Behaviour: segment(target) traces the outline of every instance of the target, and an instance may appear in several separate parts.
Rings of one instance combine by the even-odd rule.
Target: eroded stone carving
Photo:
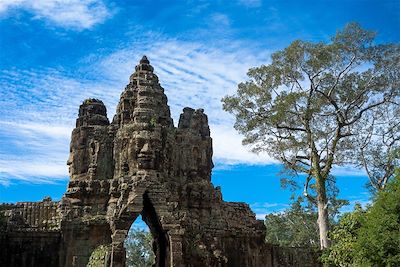
[[[131,225],[140,214],[152,232],[157,266],[317,266],[311,254],[306,261],[297,260],[290,251],[286,258],[277,248],[264,243],[264,221],[257,220],[247,204],[224,202],[219,188],[215,188],[211,182],[212,158],[212,141],[207,117],[202,109],[184,108],[176,128],[173,123],[166,96],[148,59],[144,56],[137,66],[120,98],[116,113],[111,123],[107,119],[106,108],[100,100],[88,99],[83,102],[71,138],[69,164],[70,179],[67,190],[57,207],[58,229],[61,234],[59,266],[103,266],[122,267],[125,263],[124,241]]]

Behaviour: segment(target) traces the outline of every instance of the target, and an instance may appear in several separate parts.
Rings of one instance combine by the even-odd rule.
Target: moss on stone
[[[87,265],[87,267],[101,267],[106,266],[107,260],[109,256],[109,253],[111,249],[111,245],[100,245],[93,251],[89,259],[89,261]]]

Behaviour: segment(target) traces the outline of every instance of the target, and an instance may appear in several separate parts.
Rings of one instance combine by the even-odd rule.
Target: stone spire
[[[76,127],[85,126],[96,125],[100,125],[102,126],[110,124],[107,117],[107,113],[106,108],[102,101],[97,99],[87,99],[80,105],[78,117],[76,121]]]
[[[146,56],[143,56],[139,63],[135,68],[135,72],[130,77],[130,83],[126,86],[125,90],[122,94],[117,108],[117,112],[113,122],[115,124],[121,125],[129,123],[143,123],[160,124],[164,126],[174,126],[170,114],[170,110],[167,104],[167,98],[164,92],[164,90],[159,83],[158,77],[153,73],[154,69],[150,64],[150,62]]]
[[[154,69],[150,64],[150,62],[146,56],[144,55],[141,60],[140,59],[139,65],[136,66],[135,69],[136,72],[141,71],[146,71],[153,72],[154,70]]]

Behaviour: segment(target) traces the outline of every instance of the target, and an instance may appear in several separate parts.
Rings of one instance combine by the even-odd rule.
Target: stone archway
[[[110,124],[103,102],[97,99],[86,99],[80,107],[75,129],[72,133],[68,164],[70,168],[70,180],[67,191],[59,205],[61,221],[62,246],[60,250],[60,266],[67,267],[103,266],[124,267],[125,259],[124,240],[133,221],[141,214],[155,237],[155,250],[158,260],[157,267],[189,267],[206,266],[215,267],[228,266],[232,267],[285,266],[274,261],[281,258],[273,247],[264,243],[265,227],[263,221],[257,220],[247,204],[223,201],[220,188],[215,188],[211,182],[212,158],[212,141],[207,117],[202,109],[184,108],[176,128],[173,123],[166,96],[148,59],[144,56],[137,66],[121,96],[116,113]]]
[[[142,208],[141,212],[133,211],[129,208],[125,211],[123,211],[122,216],[113,222],[114,227],[112,237],[111,257],[110,262],[110,267],[125,266],[126,257],[126,253],[124,245],[124,242],[132,225],[136,220],[140,214],[143,220],[149,228],[151,234],[153,238],[153,252],[155,256],[155,267],[166,267],[170,266],[170,249],[168,233],[163,229],[162,224],[157,214],[157,212],[147,192],[145,192],[142,196],[137,199],[133,205],[136,205],[134,209]],[[137,205],[137,202],[142,198],[142,205]]]
[[[143,197],[143,209],[141,214],[143,220],[148,226],[152,235],[153,239],[153,251],[156,258],[155,263],[155,267],[167,267],[169,264],[169,240],[168,233],[163,230],[162,226],[158,217],[155,209],[151,202],[147,193],[145,193]]]

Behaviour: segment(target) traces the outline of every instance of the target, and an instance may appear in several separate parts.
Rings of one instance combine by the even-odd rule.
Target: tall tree
[[[380,119],[376,115],[382,108],[399,104],[400,72],[400,44],[374,44],[375,33],[363,29],[356,23],[349,23],[344,29],[337,32],[330,43],[314,43],[297,40],[285,49],[274,53],[270,64],[250,69],[248,73],[249,80],[238,85],[237,95],[223,97],[223,106],[226,111],[233,113],[236,117],[235,128],[245,136],[243,143],[252,145],[255,152],[266,151],[275,158],[280,160],[287,168],[306,175],[304,183],[304,195],[317,206],[320,241],[321,249],[330,246],[327,234],[329,228],[328,211],[328,202],[326,185],[333,166],[351,163],[354,156],[349,152],[357,148],[359,134],[366,132],[371,125],[364,122],[373,118]],[[316,188],[314,195],[309,192],[310,185]],[[372,138],[368,145],[372,145],[376,139]],[[395,120],[400,120],[397,113]]]

